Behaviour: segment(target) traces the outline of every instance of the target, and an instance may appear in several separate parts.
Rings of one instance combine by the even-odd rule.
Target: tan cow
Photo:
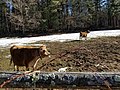
[[[90,34],[90,31],[88,30],[86,31],[81,31],[80,34],[79,39],[84,38],[86,39],[89,32]]]
[[[42,45],[38,47],[32,46],[21,46],[13,45],[10,49],[11,59],[10,64],[11,66],[12,60],[14,65],[14,70],[16,70],[15,66],[16,66],[18,71],[19,71],[19,66],[25,66],[27,71],[28,69],[29,71],[29,67],[32,67],[34,71],[39,60],[45,57],[50,55],[50,54],[47,49],[45,45]]]

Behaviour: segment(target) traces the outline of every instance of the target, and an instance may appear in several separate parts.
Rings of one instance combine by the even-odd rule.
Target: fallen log
[[[90,88],[96,88],[105,87],[110,89],[108,90],[113,90],[110,88],[119,88],[120,90],[120,72],[47,72],[35,71],[33,72],[0,72],[0,85],[1,87],[10,88],[34,88],[32,87],[41,88],[87,88],[85,87]]]

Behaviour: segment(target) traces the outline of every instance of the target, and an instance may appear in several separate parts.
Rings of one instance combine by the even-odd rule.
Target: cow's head
[[[41,59],[42,58],[43,58],[47,56],[50,56],[50,53],[47,49],[45,45],[41,45],[40,48]]]

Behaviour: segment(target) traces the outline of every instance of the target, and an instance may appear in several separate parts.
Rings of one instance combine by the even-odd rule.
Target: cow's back
[[[22,47],[14,46],[10,48],[11,58],[14,64],[14,65],[21,66],[25,66],[30,63],[33,59],[38,58],[39,58],[39,49],[37,48],[32,48]]]

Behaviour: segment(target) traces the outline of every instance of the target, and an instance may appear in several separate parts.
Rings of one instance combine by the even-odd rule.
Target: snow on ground
[[[0,38],[0,46],[3,47],[10,46],[14,44],[24,44],[33,43],[37,41],[61,41],[62,42],[67,40],[71,41],[69,40],[79,40],[79,33],[69,33],[71,34],[67,34],[53,35],[46,36],[32,37],[18,38]],[[105,31],[92,31],[88,34],[88,38],[94,38],[104,36],[119,36],[120,34],[120,30],[107,30]]]

